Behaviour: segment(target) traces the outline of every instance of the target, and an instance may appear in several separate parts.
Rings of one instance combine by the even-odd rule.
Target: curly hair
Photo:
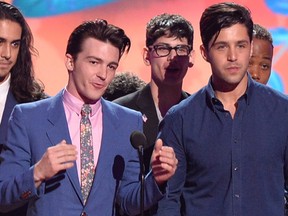
[[[262,39],[260,40],[265,40],[271,43],[271,44],[273,48],[273,39],[271,33],[264,27],[258,24],[254,24],[253,27],[253,38]]]
[[[120,72],[115,75],[115,76],[111,83],[110,83],[103,96],[106,100],[112,101],[116,99],[121,97],[139,90],[143,88],[146,84],[146,82],[142,80],[136,75],[132,73],[128,72]]]
[[[36,81],[34,77],[34,72],[32,60],[32,55],[36,55],[38,54],[37,50],[33,46],[33,36],[31,30],[20,11],[12,5],[5,2],[0,2],[0,20],[9,20],[17,23],[21,26],[22,30],[20,48],[15,65],[12,68],[10,72],[11,74],[11,79],[10,88],[15,98],[19,103],[35,101],[47,97],[44,91],[44,87],[43,83]]]

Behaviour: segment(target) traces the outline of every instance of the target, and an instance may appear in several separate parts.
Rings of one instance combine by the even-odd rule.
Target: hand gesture
[[[47,180],[52,177],[60,171],[73,167],[74,163],[76,159],[77,155],[76,147],[75,146],[70,144],[66,144],[66,143],[65,139],[58,144],[54,146],[48,148],[40,160],[35,164],[34,173],[34,179],[36,187],[38,187],[43,181]]]
[[[178,161],[175,155],[175,153],[172,147],[164,146],[163,145],[163,141],[160,139],[158,139],[155,144],[151,159],[151,165],[153,174],[156,181],[159,186],[166,182],[167,180],[173,176],[175,172],[177,167]]]

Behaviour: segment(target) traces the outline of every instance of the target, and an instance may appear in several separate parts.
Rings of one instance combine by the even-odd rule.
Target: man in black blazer
[[[163,118],[168,110],[174,105],[178,104],[182,100],[188,97],[189,94],[183,91],[182,88],[183,80],[187,72],[188,68],[193,66],[194,62],[194,58],[193,41],[194,31],[191,23],[179,15],[171,14],[161,14],[151,19],[148,23],[146,29],[146,46],[143,51],[143,59],[145,64],[151,68],[151,80],[143,89],[117,99],[113,101],[127,107],[141,112],[144,121],[143,130],[147,138],[148,148],[145,149],[144,153],[145,173],[149,172],[150,159],[157,136],[159,123]]]

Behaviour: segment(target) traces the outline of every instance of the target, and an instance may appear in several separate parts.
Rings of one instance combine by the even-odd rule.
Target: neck
[[[226,85],[222,83],[213,82],[213,79],[212,81],[215,94],[216,97],[221,101],[223,105],[225,110],[229,111],[233,119],[237,109],[238,104],[238,99],[246,92],[248,80],[247,76],[245,76],[241,81],[240,83],[233,85]]]
[[[178,104],[180,101],[182,93],[182,83],[178,85],[172,85],[174,86],[168,85],[156,85],[156,83],[152,81],[151,80],[150,85],[151,91],[154,102],[156,106],[158,106],[162,116],[164,117],[168,110],[174,105]]]

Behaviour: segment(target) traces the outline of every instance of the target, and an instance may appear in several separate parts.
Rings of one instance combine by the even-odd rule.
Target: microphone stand
[[[144,192],[145,174],[144,155],[144,147],[147,146],[147,141],[146,137],[142,132],[138,131],[134,131],[130,136],[130,141],[134,149],[137,149],[140,165],[141,182],[140,189],[140,210],[141,216],[144,216]]]
[[[139,146],[138,150],[140,163],[141,179],[141,186],[140,190],[141,188],[140,195],[140,215],[143,216],[144,216],[144,190],[145,186],[144,188],[145,178],[145,169],[143,156],[144,154],[144,150],[143,146]]]

